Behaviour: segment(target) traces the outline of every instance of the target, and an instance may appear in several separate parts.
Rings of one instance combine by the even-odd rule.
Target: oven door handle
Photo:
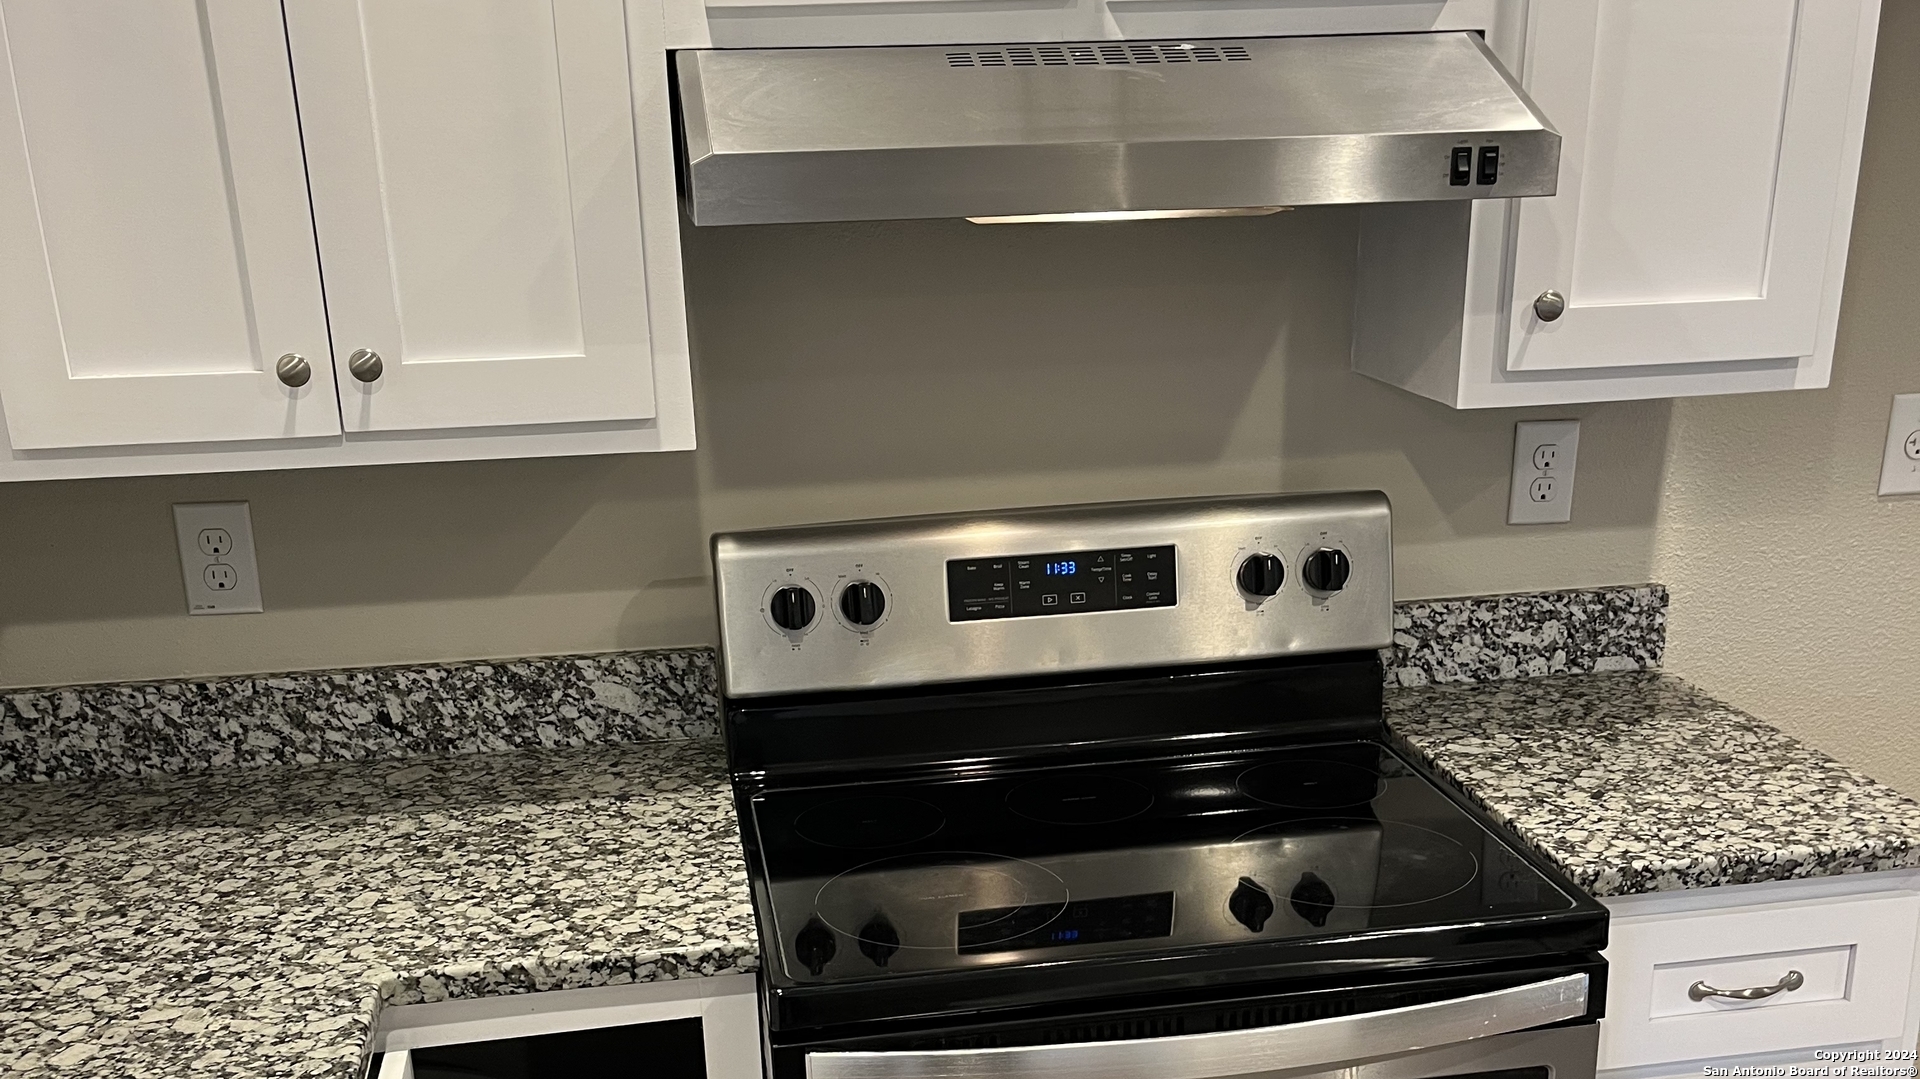
[[[808,1053],[808,1079],[1218,1079],[1288,1069],[1342,1065],[1510,1033],[1585,1015],[1588,1007],[1589,975],[1582,973],[1487,993],[1393,1009],[1269,1027],[1142,1039],[959,1050]]]

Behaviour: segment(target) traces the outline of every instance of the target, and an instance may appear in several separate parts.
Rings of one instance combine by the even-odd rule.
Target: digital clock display
[[[958,914],[956,934],[959,954],[985,954],[1070,945],[1078,945],[1170,937],[1172,928],[1174,892],[1143,894],[966,911]]]
[[[1174,545],[1155,545],[1142,547],[1049,552],[1033,554],[951,560],[947,562],[949,617],[954,622],[988,619],[1084,613],[1177,606],[1177,589]]]

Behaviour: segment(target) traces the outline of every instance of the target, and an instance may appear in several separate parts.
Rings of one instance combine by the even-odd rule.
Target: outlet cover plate
[[[263,608],[249,509],[247,502],[176,504],[173,508],[189,615],[259,613]]]
[[[1920,494],[1920,392],[1894,396],[1878,493],[1882,495]]]
[[[1511,525],[1570,522],[1580,425],[1578,420],[1520,422],[1516,426],[1508,520]]]

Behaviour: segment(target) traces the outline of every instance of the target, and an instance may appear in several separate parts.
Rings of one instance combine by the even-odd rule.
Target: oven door
[[[910,1051],[814,1051],[805,1055],[807,1079],[1215,1079],[1280,1076],[1299,1079],[1342,1072],[1343,1079],[1430,1079],[1498,1074],[1499,1079],[1593,1079],[1598,1025],[1589,1022],[1543,1030],[1539,1028],[1588,1016],[1590,976],[1579,973],[1484,993],[1398,1008],[1282,1025],[1166,1037],[970,1049]]]

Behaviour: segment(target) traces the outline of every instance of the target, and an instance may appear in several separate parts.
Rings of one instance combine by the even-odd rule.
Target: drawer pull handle
[[[1805,980],[1801,972],[1792,969],[1774,985],[1741,989],[1725,990],[1712,987],[1703,981],[1697,981],[1689,987],[1688,996],[1696,1002],[1712,997],[1739,1000],[1753,1000],[1764,999],[1784,991],[1789,992],[1801,987]]]

